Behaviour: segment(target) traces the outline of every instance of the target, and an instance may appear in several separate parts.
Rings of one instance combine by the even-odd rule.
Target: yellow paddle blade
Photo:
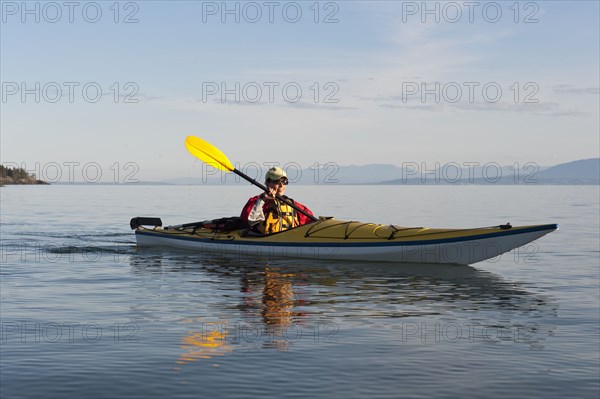
[[[212,166],[219,170],[233,171],[234,167],[229,160],[220,150],[209,143],[195,136],[188,136],[185,141],[186,148],[192,155],[201,160],[207,164]]]

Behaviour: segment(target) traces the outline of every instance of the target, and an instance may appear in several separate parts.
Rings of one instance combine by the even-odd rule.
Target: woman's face
[[[283,178],[280,179],[276,181],[269,181],[267,184],[268,188],[271,188],[275,189],[278,195],[282,195],[285,192],[287,185],[283,182],[287,183],[287,179]]]

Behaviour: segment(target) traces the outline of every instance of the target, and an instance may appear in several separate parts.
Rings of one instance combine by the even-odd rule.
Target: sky
[[[240,170],[249,165],[294,164],[306,169],[314,165],[418,164],[431,169],[436,163],[522,165],[533,163],[544,166],[600,156],[599,93],[600,62],[599,1],[426,1],[237,1],[110,1],[35,2],[1,1],[0,74],[2,85],[0,117],[0,161],[7,166],[19,165],[45,179],[125,182],[191,177],[202,171],[203,165],[186,151],[183,140],[189,135],[199,136],[219,148]]]

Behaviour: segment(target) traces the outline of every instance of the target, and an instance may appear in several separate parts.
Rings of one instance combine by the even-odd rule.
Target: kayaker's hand
[[[260,195],[263,200],[273,200],[276,198],[276,194],[277,190],[273,188],[268,188],[268,191]]]

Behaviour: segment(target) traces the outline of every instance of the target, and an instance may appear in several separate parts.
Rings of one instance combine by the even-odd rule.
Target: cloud
[[[431,104],[423,103],[419,104],[414,102],[399,102],[397,98],[388,98],[386,103],[378,104],[378,107],[397,110],[401,109],[415,111],[432,111],[441,112],[445,110],[453,110],[477,112],[491,112],[524,113],[557,117],[564,116],[580,116],[587,115],[586,113],[575,109],[563,109],[560,104],[554,102],[550,103],[536,103],[482,102],[436,103]],[[375,99],[372,101],[385,101],[382,99]],[[396,100],[396,102],[388,102]]]
[[[401,104],[403,105],[397,104],[393,104],[385,103],[378,106],[382,108],[393,109],[404,109],[422,111],[440,111],[445,107],[440,104],[427,104],[417,105]]]
[[[560,104],[554,102],[542,103],[517,103],[499,102],[495,103],[481,102],[475,103],[460,103],[448,105],[451,107],[462,110],[470,111],[499,112],[506,112],[527,113],[536,115],[557,116],[579,116],[586,115],[584,112],[573,109],[562,109]]]
[[[295,102],[297,103],[287,103],[287,106],[294,108],[311,109],[325,110],[332,111],[351,110],[355,110],[359,108],[353,107],[336,105],[317,103]]]
[[[565,84],[560,84],[553,87],[555,93],[562,94],[574,94],[578,95],[581,94],[588,95],[586,94],[596,95],[600,94],[600,87],[575,87],[571,85]]]
[[[345,106],[324,103],[296,102],[289,102],[283,101],[275,102],[259,101],[255,102],[243,101],[222,101],[219,99],[213,99],[209,104],[215,105],[238,106],[266,106],[264,105],[281,106],[302,109],[312,109],[330,111],[355,110],[358,109],[357,107]],[[196,102],[204,102],[197,98]]]
[[[254,106],[269,105],[269,102],[263,101],[258,101],[254,102],[248,101],[223,101],[219,99],[213,99],[210,103],[217,105],[239,106]],[[196,101],[205,103],[207,102],[201,99],[197,99]]]

